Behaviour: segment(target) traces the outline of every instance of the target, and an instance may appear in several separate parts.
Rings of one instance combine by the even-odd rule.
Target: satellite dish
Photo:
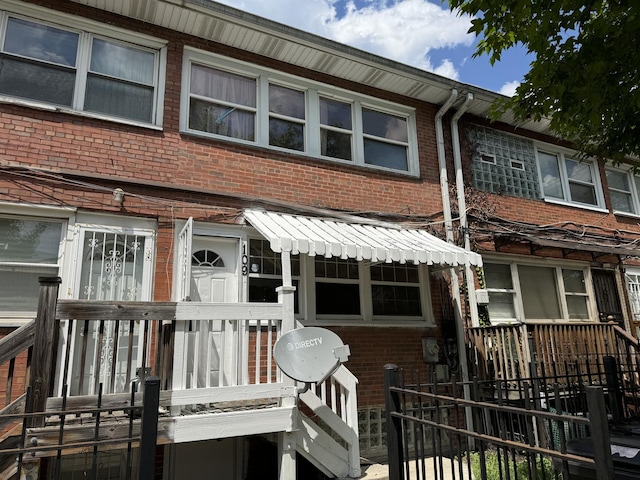
[[[279,367],[286,375],[295,380],[307,383],[319,383],[323,381],[337,370],[341,363],[346,362],[350,353],[348,345],[344,345],[338,335],[327,329],[316,327],[305,327],[288,331],[278,339],[274,346],[274,358]]]

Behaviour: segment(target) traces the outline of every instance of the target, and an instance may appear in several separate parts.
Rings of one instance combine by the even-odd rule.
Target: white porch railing
[[[177,414],[181,405],[238,400],[255,400],[292,395],[292,391],[284,393],[281,375],[273,359],[273,345],[281,334],[283,309],[281,304],[250,303],[222,304],[184,302],[176,304],[176,319],[174,337],[173,372],[171,386],[172,413]]]
[[[321,384],[315,384],[308,390],[300,395],[300,399],[318,418],[318,424],[333,438],[341,444],[346,445],[348,469],[348,476],[355,478],[361,477],[360,459],[356,389],[358,380],[345,366],[340,366],[334,374]]]
[[[56,316],[66,331],[60,335],[67,340],[59,350],[58,386],[77,376],[89,378],[88,384],[101,384],[102,392],[127,401],[128,396],[122,388],[128,381],[113,382],[113,377],[132,380],[137,370],[148,368],[161,379],[161,405],[169,407],[173,416],[185,413],[187,406],[199,405],[205,410],[209,405],[225,402],[245,403],[242,409],[251,409],[261,403],[295,410],[298,387],[295,382],[282,374],[273,360],[273,348],[276,341],[286,330],[294,327],[292,302],[288,300],[277,304],[255,303],[135,302],[105,302],[62,300],[58,302]],[[331,453],[342,458],[332,472],[337,476],[359,477],[359,454],[356,389],[358,380],[342,365],[335,373],[324,382],[301,394],[299,406],[313,413],[318,421],[301,420],[307,434],[314,428],[314,438],[326,435],[337,442],[338,448],[314,450],[321,442],[311,443],[305,453],[321,457]],[[94,331],[95,335],[82,337],[72,352],[72,334],[77,331]],[[284,434],[299,437],[293,418]],[[132,334],[122,338],[117,334],[122,331],[138,332],[140,341],[134,343]],[[104,338],[113,338],[113,343],[105,342]],[[92,330],[86,327],[93,323]]]

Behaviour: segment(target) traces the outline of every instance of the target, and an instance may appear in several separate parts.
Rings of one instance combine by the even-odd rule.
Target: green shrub
[[[486,478],[481,475],[480,453],[470,453],[471,470],[475,480],[501,480],[508,478],[522,480],[539,480],[562,479],[562,475],[554,470],[551,458],[541,458],[536,455],[535,465],[530,465],[534,471],[530,472],[530,466],[526,456],[516,454],[515,459],[512,455],[498,454],[495,450],[485,451]],[[509,474],[505,471],[509,467]]]

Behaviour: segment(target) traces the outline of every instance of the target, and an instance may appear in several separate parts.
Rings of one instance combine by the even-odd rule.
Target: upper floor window
[[[640,178],[634,175],[631,170],[624,170],[612,168],[606,168],[606,175],[613,211],[617,212],[633,214],[640,214]]]
[[[183,92],[181,128],[190,133],[218,137],[260,146],[275,148],[346,163],[418,175],[415,117],[413,109],[261,68],[185,47],[183,70]]]
[[[542,190],[545,199],[553,199],[571,203],[596,207],[603,207],[603,202],[598,179],[596,166],[593,161],[579,161],[560,153],[555,153],[539,150],[538,157]]]
[[[120,30],[111,32],[102,25],[91,32],[89,22],[65,18],[63,24],[46,23],[39,20],[6,14],[0,32],[2,42],[0,72],[0,95],[55,105],[60,108],[86,112],[132,122],[148,124],[160,124],[161,115],[159,101],[161,46],[157,41],[148,40],[133,32],[129,37]]]

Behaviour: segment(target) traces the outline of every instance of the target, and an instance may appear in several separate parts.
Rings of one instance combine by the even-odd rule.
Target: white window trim
[[[640,218],[640,194],[636,185],[635,178],[640,176],[635,175],[631,166],[627,167],[620,166],[606,165],[605,170],[615,171],[616,172],[626,174],[630,187],[630,193],[632,200],[634,212],[627,212],[613,209],[613,204],[611,210],[614,214],[636,218]],[[608,190],[617,192],[628,193],[617,189],[613,188],[607,183]]]
[[[640,291],[640,267],[630,267],[625,269],[625,287],[627,291],[627,295],[631,298],[630,290],[629,286],[631,283],[639,286],[638,290]],[[629,308],[631,312],[631,316],[632,322],[636,323],[640,322],[640,308],[636,312],[634,309],[634,304],[629,297]],[[633,279],[629,276],[633,276],[637,278],[637,281],[632,281]]]
[[[492,320],[492,324],[515,322],[542,322],[549,323],[568,322],[581,323],[590,321],[596,323],[598,318],[597,309],[591,274],[591,268],[583,263],[553,259],[531,259],[510,255],[495,257],[486,254],[483,258],[485,264],[497,264],[510,265],[514,295],[514,304],[516,315],[515,319],[504,319]],[[557,287],[556,291],[562,318],[556,319],[525,319],[521,287],[517,267],[519,265],[549,268],[553,268],[555,274]],[[586,292],[583,296],[587,297],[587,309],[590,320],[568,318],[568,309],[566,301],[566,295],[562,273],[562,269],[583,270]],[[499,289],[494,290],[487,287],[488,292],[501,290]]]
[[[580,208],[585,209],[602,212],[609,212],[605,206],[603,190],[600,174],[596,161],[591,159],[581,161],[588,165],[591,171],[597,205],[592,205],[579,202],[570,199],[570,186],[565,161],[567,157],[575,161],[579,161],[574,158],[578,153],[569,150],[560,148],[549,144],[535,143],[534,147],[536,158],[537,171],[540,188],[540,192],[545,202]],[[545,196],[542,174],[540,169],[539,152],[557,156],[559,163],[560,177],[564,198],[549,197]]]
[[[184,47],[180,115],[180,131],[190,135],[270,149],[291,154],[305,156],[353,166],[385,171],[403,175],[419,176],[419,168],[415,109],[409,107],[349,91],[269,69],[189,47]],[[198,64],[256,79],[257,85],[257,110],[255,130],[255,142],[189,129],[188,122],[191,66],[192,62]],[[407,151],[407,171],[364,163],[364,136],[362,122],[362,108],[366,108],[406,119],[408,132]],[[297,151],[269,145],[268,118],[269,118],[268,93],[269,82],[305,92],[306,111],[305,126],[305,151]],[[319,97],[339,100],[352,105],[352,144],[353,160],[345,160],[321,155],[319,138],[321,126],[319,116]],[[398,144],[390,140],[389,143]]]
[[[13,104],[50,111],[57,111],[85,117],[101,119],[117,123],[140,126],[155,129],[162,129],[166,75],[167,51],[167,41],[162,40],[146,35],[83,18],[70,15],[31,4],[26,4],[12,0],[4,0],[0,12],[0,30],[4,36],[8,15],[43,24],[51,25],[66,31],[74,31],[80,34],[80,40],[77,70],[79,77],[76,81],[75,92],[84,88],[89,65],[82,65],[83,54],[87,55],[90,48],[90,38],[95,37],[101,37],[115,43],[128,44],[153,53],[155,58],[154,73],[154,94],[152,119],[151,123],[143,122],[82,110],[76,107],[66,107],[33,100],[0,95],[0,103]]]

